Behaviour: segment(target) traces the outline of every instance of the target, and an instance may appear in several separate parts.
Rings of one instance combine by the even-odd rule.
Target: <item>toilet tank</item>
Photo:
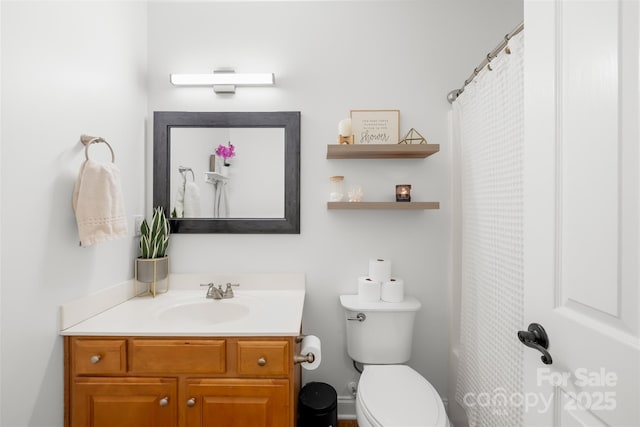
[[[360,302],[358,295],[340,295],[340,301],[343,308],[346,325],[347,351],[350,357],[357,362],[367,364],[396,364],[403,363],[409,360],[411,353],[413,338],[413,329],[416,312],[420,309],[421,304],[415,297],[405,296],[404,301],[399,303],[379,302]],[[360,313],[364,315],[364,320],[351,320],[361,318]]]

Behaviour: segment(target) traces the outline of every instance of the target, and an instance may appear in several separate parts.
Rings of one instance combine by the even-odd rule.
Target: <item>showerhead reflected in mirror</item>
[[[300,112],[239,113],[223,112],[154,112],[154,206],[163,206],[170,215],[172,233],[299,233]]]

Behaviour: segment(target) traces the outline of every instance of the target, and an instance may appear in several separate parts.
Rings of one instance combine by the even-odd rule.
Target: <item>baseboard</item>
[[[338,396],[338,419],[343,420],[356,420],[355,400],[354,396]]]

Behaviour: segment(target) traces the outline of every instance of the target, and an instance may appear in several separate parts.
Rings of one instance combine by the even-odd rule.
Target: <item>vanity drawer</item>
[[[74,339],[72,342],[73,366],[76,375],[122,374],[126,372],[126,363],[127,359],[126,348],[126,339]]]
[[[237,345],[237,370],[239,375],[244,376],[284,376],[288,375],[292,356],[290,353],[288,341],[248,341],[238,340]]]
[[[226,372],[226,343],[224,339],[171,339],[167,340],[153,339],[130,339],[130,360],[131,372],[138,374],[222,374]]]

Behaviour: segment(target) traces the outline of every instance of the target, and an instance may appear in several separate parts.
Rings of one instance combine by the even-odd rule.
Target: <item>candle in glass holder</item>
[[[344,176],[331,176],[329,178],[330,184],[329,201],[334,202],[339,202],[343,200],[343,186]]]
[[[396,185],[396,201],[399,202],[410,202],[411,200],[411,185],[405,184],[401,185]]]

